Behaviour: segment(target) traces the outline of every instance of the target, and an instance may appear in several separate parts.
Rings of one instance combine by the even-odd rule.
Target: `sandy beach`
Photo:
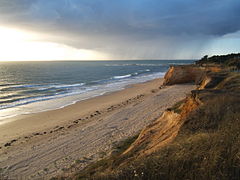
[[[0,175],[14,179],[48,179],[53,176],[57,175],[78,161],[80,167],[84,167],[91,162],[108,155],[111,151],[113,144],[130,136],[136,135],[143,128],[161,115],[164,110],[185,97],[195,86],[193,85],[178,85],[161,87],[163,79],[157,79],[143,83],[133,85],[123,90],[79,102],[61,109],[54,110],[33,114],[19,116],[9,119],[9,122],[0,126]]]

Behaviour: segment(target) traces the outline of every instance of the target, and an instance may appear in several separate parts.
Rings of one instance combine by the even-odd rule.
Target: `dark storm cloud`
[[[32,29],[51,34],[62,34],[65,38],[52,39],[81,48],[100,48],[110,52],[115,52],[114,47],[121,51],[125,51],[126,54],[140,48],[145,48],[147,43],[148,48],[152,43],[160,48],[164,48],[175,47],[176,50],[187,38],[192,43],[201,42],[201,39],[205,41],[210,37],[226,35],[240,30],[240,0],[143,0],[0,0],[0,23]],[[129,42],[134,50],[130,50],[125,48]],[[179,40],[174,44],[170,43]]]

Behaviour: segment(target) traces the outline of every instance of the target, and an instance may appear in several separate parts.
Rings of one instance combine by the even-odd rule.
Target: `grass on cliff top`
[[[227,95],[219,99],[216,97],[196,111],[190,115],[185,123],[182,127],[177,138],[167,146],[150,156],[130,162],[117,169],[99,174],[91,176],[92,179],[118,179],[122,180],[129,179],[157,179],[161,180],[170,179],[240,179],[240,112],[239,99]]]
[[[216,86],[217,89],[221,89],[226,90],[230,92],[240,92],[240,73],[229,73],[229,75],[220,83]]]
[[[134,160],[130,158],[126,164],[125,158],[122,165],[117,167],[110,164],[103,168],[101,172],[96,170],[94,174],[85,174],[85,178],[90,179],[125,179],[160,179],[218,179],[240,179],[240,98],[239,94],[240,80],[240,74],[229,74],[213,88],[218,90],[212,90],[206,93],[203,90],[198,92],[204,102],[205,103],[195,111],[189,114],[184,124],[181,128],[177,137],[172,143],[156,152],[150,156]],[[170,109],[178,113],[183,102],[183,101],[176,104]],[[112,162],[117,161],[122,158],[118,155],[113,157]],[[106,171],[103,169],[109,169]]]
[[[240,53],[236,54],[233,54],[212,56],[213,57],[204,56],[201,60],[197,61],[196,60],[196,64],[217,64],[227,67],[237,67],[235,68],[240,69]]]
[[[81,179],[110,180],[147,179],[152,180],[181,179],[219,179],[223,180],[231,179],[236,180],[240,179],[240,91],[240,74],[229,74],[211,89],[207,91],[203,90],[199,90],[197,94],[204,103],[196,110],[190,113],[186,119],[174,141],[159,150],[150,156],[141,157],[141,159],[134,159],[133,153],[122,157],[122,153],[136,140],[137,136],[128,139],[115,146],[116,151],[111,157],[102,160],[89,166],[80,172],[77,172],[75,176],[70,178]],[[170,110],[180,113],[184,100],[175,104]]]

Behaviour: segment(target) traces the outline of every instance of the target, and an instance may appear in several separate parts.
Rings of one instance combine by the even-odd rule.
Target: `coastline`
[[[149,88],[148,86],[153,89],[158,89],[161,85],[163,81],[163,78],[159,78],[151,80],[141,83],[127,85],[124,89],[112,92],[108,92],[104,94],[84,100],[78,101],[73,104],[67,105],[63,107],[51,110],[41,112],[19,115],[5,119],[5,123],[0,125],[0,144],[9,140],[15,138],[33,133],[36,131],[41,131],[50,129],[58,125],[62,125],[62,124],[70,122],[74,120],[79,119],[83,116],[87,116],[90,113],[95,111],[100,110],[112,105],[117,104],[130,98],[137,94],[145,93]]]
[[[65,107],[76,103],[77,102],[96,97],[106,94],[122,90],[129,86],[146,82],[150,81],[157,78],[161,78],[165,75],[163,72],[151,73],[153,74],[144,75],[133,78],[127,79],[121,78],[115,82],[116,81],[109,82],[105,84],[100,84],[92,86],[84,86],[86,87],[81,86],[82,88],[86,88],[84,91],[70,90],[71,92],[60,94],[52,97],[44,96],[40,99],[36,100],[31,99],[30,101],[23,102],[23,105],[20,100],[18,103],[11,105],[7,108],[0,109],[0,125],[5,123],[7,119],[10,119],[16,116],[23,115],[33,114],[52,110],[61,109]],[[63,87],[67,86],[71,87],[75,87],[76,84],[72,85],[64,85]],[[34,85],[22,85],[25,86],[34,86]],[[44,89],[46,85],[42,87]]]
[[[0,165],[12,178],[21,175],[21,177],[35,179],[45,177],[51,177],[59,173],[65,168],[73,163],[74,160],[84,158],[90,160],[83,160],[82,167],[84,167],[91,162],[99,159],[99,153],[104,152],[109,153],[114,142],[117,142],[130,136],[134,135],[161,115],[164,110],[185,97],[195,86],[190,84],[186,85],[178,85],[160,88],[164,79],[155,79],[150,81],[129,86],[125,89],[89,99],[81,101],[63,108],[39,113],[19,116],[11,118],[11,121],[0,126]],[[42,169],[48,168],[47,172]]]

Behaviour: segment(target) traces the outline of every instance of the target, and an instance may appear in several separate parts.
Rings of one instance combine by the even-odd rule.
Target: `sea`
[[[127,86],[132,84],[145,82],[157,78],[163,78],[170,65],[192,64],[194,60],[140,60],[138,61],[62,61],[40,62],[0,62],[0,124],[5,122],[4,120],[11,117],[19,115],[34,113],[61,108],[79,101],[98,96],[123,89]]]

